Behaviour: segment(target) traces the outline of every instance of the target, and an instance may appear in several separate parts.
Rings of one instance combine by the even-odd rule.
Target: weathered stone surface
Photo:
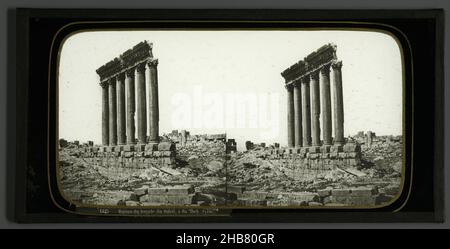
[[[158,144],[158,150],[161,151],[174,151],[176,149],[175,144],[176,143],[168,142],[162,142]]]
[[[210,194],[196,193],[193,198],[193,203],[202,204],[200,203],[207,204],[208,204],[216,202],[216,197],[214,195]]]
[[[130,200],[131,201],[126,201],[125,204],[127,206],[139,206],[139,202],[138,201],[134,201]]]
[[[144,152],[145,150],[145,146],[147,145],[143,144],[138,144],[134,146],[136,152]]]
[[[355,206],[359,206],[370,207],[375,205],[375,199],[377,199],[373,196],[352,196],[348,195],[334,196],[333,194],[333,201],[337,202],[338,203],[343,203],[349,205]]]
[[[227,186],[227,191],[230,193],[234,193],[240,195],[245,192],[245,187],[243,186],[237,186],[229,185],[231,186]]]
[[[392,201],[393,201],[395,196],[391,195],[387,195],[382,193],[380,194],[379,195],[375,197],[375,205],[381,205],[386,204]]]
[[[124,145],[123,147],[123,151],[128,152],[134,151],[134,145]]]
[[[184,205],[193,204],[193,200],[194,194],[178,194],[174,195],[160,194],[148,194],[141,197],[140,196],[140,200],[141,202],[150,203],[157,203],[161,205]]]
[[[148,191],[148,195],[156,195],[160,194],[171,195],[190,194],[194,192],[194,190],[192,186],[175,186],[173,187],[167,187],[153,188],[149,188]]]
[[[329,145],[324,145],[320,147],[320,152],[323,153],[329,153],[331,148],[331,146]]]
[[[333,196],[349,196],[350,194],[350,189],[333,189],[331,192]]]
[[[267,206],[267,200],[263,200],[245,199],[239,199],[236,201],[238,205],[243,206]]]
[[[346,152],[360,152],[361,150],[360,146],[354,143],[346,143],[343,148],[343,151]]]
[[[320,197],[325,197],[331,195],[331,189],[321,189],[323,190],[318,190],[317,192]]]
[[[343,150],[343,146],[341,145],[334,145],[330,147],[330,152],[342,152]]]
[[[351,196],[369,196],[377,194],[378,192],[377,188],[373,187],[360,187],[358,188],[352,188],[351,191]]]
[[[155,151],[159,150],[158,149],[158,144],[156,143],[150,143],[146,145],[145,146],[145,150],[150,152]]]
[[[148,193],[148,186],[144,186],[140,188],[134,190],[134,194],[137,194],[135,195],[140,196],[144,195]]]
[[[317,206],[323,206],[323,204],[319,202],[310,202],[309,201],[308,206],[314,206],[312,207]]]

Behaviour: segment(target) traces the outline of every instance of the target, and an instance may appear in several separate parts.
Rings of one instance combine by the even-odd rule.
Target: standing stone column
[[[294,120],[295,116],[294,111],[294,93],[292,85],[288,85],[287,87],[286,85],[287,93],[287,111],[288,139],[288,147],[290,148],[294,147],[295,144],[294,139],[295,141]]]
[[[124,79],[125,81],[125,75],[122,73],[116,77],[116,81],[117,103],[117,122],[118,144],[123,146],[126,142],[126,132],[125,111],[125,84]]]
[[[301,80],[302,105],[302,119],[303,141],[303,147],[307,147],[311,145],[311,122],[310,101],[310,96],[309,77],[303,77]]]
[[[333,72],[333,81],[332,85],[333,91],[333,103],[334,107],[333,111],[334,125],[334,136],[335,134],[334,142],[335,144],[342,145],[344,142],[344,114],[343,101],[342,78],[342,74],[341,72],[342,62],[340,61],[332,64]]]
[[[145,144],[147,135],[147,114],[146,107],[145,72],[145,63],[137,65],[136,71],[137,105],[137,127],[138,139],[140,144]]]
[[[320,103],[319,80],[319,71],[315,71],[310,74],[310,79],[311,101],[311,115],[312,121],[311,119],[312,139],[312,146],[320,146]]]
[[[301,107],[302,109],[301,96],[301,81],[298,81],[294,83],[294,91],[293,89],[294,95],[294,125],[294,134],[295,132],[294,139],[294,143],[295,147],[301,147],[303,138],[302,133],[302,112]]]
[[[125,80],[126,90],[127,106],[126,110],[127,116],[126,129],[127,127],[127,144],[134,144],[135,142],[135,122],[134,118],[135,114],[135,93],[134,72],[135,68],[130,68],[132,69],[127,70]]]
[[[109,88],[109,143],[112,147],[113,146],[117,145],[117,116],[116,87],[116,83],[114,78],[108,80]]]
[[[332,128],[331,111],[331,107],[330,84],[329,80],[330,70],[330,66],[331,65],[327,64],[320,69],[320,83],[321,99],[322,117],[323,137],[323,141],[324,145],[332,145]]]
[[[108,83],[105,81],[100,83],[100,84],[102,88],[102,143],[105,147],[109,145],[109,110]]]
[[[149,90],[148,88],[149,94],[148,108],[149,116],[149,142],[154,143],[159,143],[159,115],[158,82],[158,77],[157,70],[158,60],[152,60],[148,62],[147,78],[149,82]]]

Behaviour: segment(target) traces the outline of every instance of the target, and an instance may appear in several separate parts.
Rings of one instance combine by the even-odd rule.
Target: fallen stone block
[[[216,199],[214,195],[210,194],[196,193],[193,198],[193,203],[201,204],[199,203],[201,202],[205,204],[208,204],[216,202]]]
[[[310,202],[309,201],[308,206],[313,206],[311,207],[318,206],[323,206],[323,204],[319,202]]]
[[[152,152],[153,151],[157,151],[158,149],[158,144],[156,143],[152,143],[145,145],[145,150],[148,151]]]
[[[125,204],[127,206],[139,206],[139,202],[137,201],[136,201],[128,200],[130,201],[126,201]]]
[[[373,196],[333,196],[333,200],[338,203],[342,203],[353,206],[357,206],[370,207],[375,205],[375,197]]]
[[[148,187],[145,186],[134,190],[134,192],[133,193],[139,196],[140,196],[144,195],[148,193]]]
[[[333,189],[331,192],[332,196],[349,196],[350,194],[350,189]]]
[[[318,190],[317,192],[320,198],[321,197],[325,197],[331,195],[331,189],[321,189],[323,190]]]
[[[148,195],[156,195],[160,194],[165,195],[175,195],[186,194],[184,195],[190,194],[194,192],[194,188],[191,186],[176,186],[174,187],[170,187],[152,188],[148,188]]]
[[[232,193],[234,193],[240,195],[244,193],[245,189],[245,187],[241,186],[234,186],[230,185],[232,186],[227,186],[227,192]]]
[[[358,188],[352,188],[351,191],[351,196],[367,196],[376,195],[378,192],[377,188],[373,187],[360,187]]]
[[[375,205],[381,205],[386,204],[390,202],[394,199],[395,196],[391,195],[386,195],[382,193],[380,194],[379,195],[375,197]]]
[[[243,199],[238,199],[237,201],[238,205],[243,206],[248,206],[252,207],[257,206],[267,206],[267,200],[261,200]]]
[[[140,199],[141,202],[150,203],[157,203],[163,205],[182,205],[193,204],[193,194],[189,194],[187,195],[183,194],[175,195],[165,195],[167,194],[153,195],[148,194],[143,196]]]
[[[288,205],[291,206],[307,206],[308,204],[308,202],[303,200],[297,200],[293,199],[295,200],[288,200]]]
[[[328,203],[326,204],[325,205],[325,206],[332,207],[345,207],[349,205],[342,203]]]

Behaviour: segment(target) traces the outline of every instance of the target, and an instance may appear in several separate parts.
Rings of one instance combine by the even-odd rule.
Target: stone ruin
[[[171,142],[160,142],[159,132],[158,75],[157,70],[158,60],[153,57],[152,48],[153,44],[143,41],[102,66],[96,70],[100,78],[100,85],[102,89],[102,146],[91,146],[86,148],[83,157],[96,166],[101,166],[114,169],[118,168],[131,170],[147,168],[151,165],[159,167],[170,167],[174,165],[175,161],[176,145]],[[146,90],[146,83],[150,86]],[[145,98],[148,92],[149,99]],[[149,121],[147,125],[147,116]]]
[[[295,161],[293,168],[306,168],[315,173],[333,169],[337,167],[347,168],[356,166],[360,163],[361,149],[359,144],[344,140],[344,115],[342,81],[341,68],[343,63],[336,58],[336,46],[332,44],[327,44],[310,54],[281,73],[285,80],[285,86],[288,98],[287,102],[288,140],[288,149],[275,149],[270,152],[271,157],[282,158]],[[332,75],[330,83],[330,69],[332,69]],[[334,138],[333,134],[332,127],[334,127]],[[321,140],[321,133],[324,140]]]

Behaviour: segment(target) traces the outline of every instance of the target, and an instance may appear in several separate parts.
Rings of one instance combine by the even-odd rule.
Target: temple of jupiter
[[[102,165],[108,166],[116,166],[136,168],[145,168],[147,164],[166,165],[174,163],[175,147],[173,143],[159,141],[158,78],[157,72],[158,60],[153,57],[152,50],[152,43],[143,41],[100,67],[95,71],[99,76],[99,84],[102,90],[102,112],[102,146],[92,147],[87,152],[87,157]]]
[[[324,162],[331,165],[335,164],[343,166],[349,165],[354,166],[359,162],[360,152],[360,146],[353,143],[346,143],[344,136],[344,110],[343,101],[342,62],[336,57],[336,44],[326,44],[280,73],[285,80],[284,85],[287,91],[287,129],[288,141],[286,150],[275,152],[279,154],[295,155],[309,159],[320,159],[318,160],[308,160],[307,165],[314,161],[322,165]]]

